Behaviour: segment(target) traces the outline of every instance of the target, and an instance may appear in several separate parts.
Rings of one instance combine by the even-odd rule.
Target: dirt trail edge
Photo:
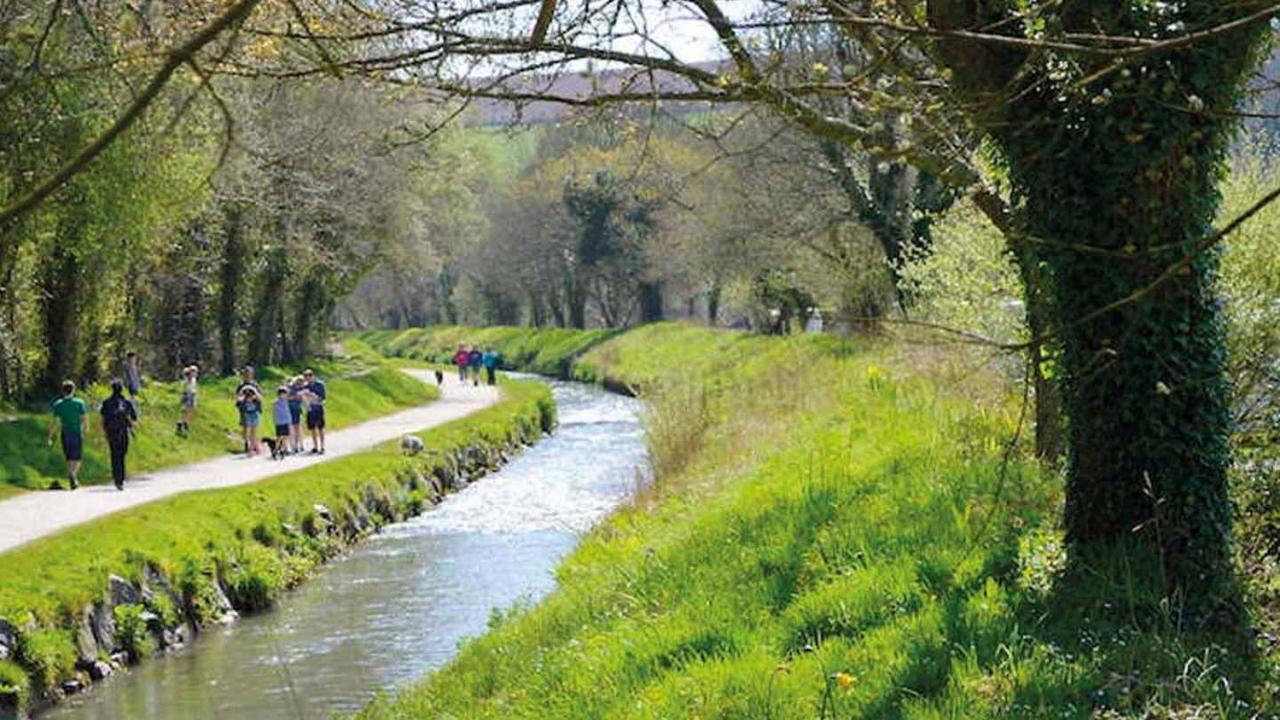
[[[371,420],[327,434],[325,456],[297,455],[278,462],[262,457],[229,456],[152,472],[130,478],[122,493],[111,484],[83,487],[75,491],[45,491],[33,492],[0,501],[0,553],[31,541],[60,532],[70,527],[116,512],[186,492],[246,484],[309,467],[356,453],[397,437],[447,423],[494,404],[500,396],[496,388],[469,386],[450,376],[443,385],[440,399],[418,407]],[[435,383],[432,371],[406,369],[406,373],[424,382]]]

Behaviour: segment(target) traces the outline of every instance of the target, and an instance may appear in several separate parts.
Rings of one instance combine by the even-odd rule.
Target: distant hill
[[[654,93],[675,93],[692,91],[696,88],[687,78],[667,71],[643,71],[632,68],[609,68],[595,71],[589,68],[583,71],[531,76],[508,81],[498,92],[523,95],[552,95],[576,101],[584,101],[598,94],[628,93],[642,95]],[[501,126],[518,122],[535,125],[557,122],[579,110],[580,106],[570,103],[542,100],[514,101],[494,98],[474,98],[470,103],[469,124],[473,126]],[[656,101],[665,113],[680,115],[706,111],[712,104],[705,101]],[[714,61],[693,65],[699,69],[714,73],[722,64]],[[650,103],[637,103],[637,107],[648,108]]]

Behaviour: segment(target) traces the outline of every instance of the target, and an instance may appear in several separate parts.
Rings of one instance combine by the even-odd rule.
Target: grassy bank
[[[1273,717],[1276,667],[1246,638],[1181,632],[1158,595],[1118,555],[1111,566],[1084,568],[1087,578],[1063,582],[1059,479],[1009,448],[1021,409],[1007,386],[984,369],[990,359],[808,337],[775,340],[661,324],[629,332],[595,345],[573,363],[577,377],[613,377],[640,387],[654,407],[648,437],[658,478],[653,488],[586,538],[559,570],[559,588],[541,604],[496,615],[491,631],[465,646],[455,661],[417,684],[365,708],[361,719],[410,718],[769,718],[948,718]]]
[[[493,348],[503,354],[503,369],[515,369],[568,379],[572,362],[592,347],[612,336],[614,331],[600,330],[540,329],[517,327],[478,328],[457,326],[446,326],[400,331],[373,331],[358,333],[354,336],[384,355],[449,366],[459,345]]]
[[[236,440],[238,421],[233,394],[239,378],[217,378],[201,380],[198,409],[188,438],[177,437],[174,428],[179,415],[179,383],[148,383],[140,397],[141,422],[136,430],[129,457],[131,471],[144,472],[237,451],[242,447]],[[408,407],[419,405],[438,397],[438,390],[386,366],[348,360],[318,363],[312,366],[328,384],[327,420],[331,428],[338,428]],[[50,415],[13,412],[0,422],[0,497],[22,489],[44,489],[54,480],[65,480],[65,467],[56,439],[53,447],[45,446]],[[87,484],[110,483],[110,466],[105,437],[96,414],[91,416],[81,480]],[[259,382],[273,401],[272,389],[298,369],[264,368],[259,373]],[[107,388],[93,385],[82,394],[94,409],[110,393]]]
[[[68,681],[85,682],[94,665],[121,653],[135,660],[232,611],[253,611],[268,606],[277,595],[304,579],[315,566],[353,540],[385,522],[418,512],[445,492],[500,462],[501,455],[533,440],[554,423],[554,409],[548,388],[538,383],[507,382],[500,402],[472,416],[419,434],[431,451],[406,459],[394,441],[359,454],[245,486],[186,494],[106,517],[0,555],[0,647],[6,627],[18,632],[12,659],[0,661],[0,704],[55,694]]]

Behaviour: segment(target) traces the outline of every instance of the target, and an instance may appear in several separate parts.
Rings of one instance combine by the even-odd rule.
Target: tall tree
[[[1222,318],[1213,285],[1217,263],[1216,235],[1211,230],[1231,124],[1223,115],[1195,109],[1235,107],[1248,70],[1257,62],[1263,29],[1226,30],[1188,47],[1174,46],[1122,67],[1065,58],[1055,53],[949,38],[937,42],[938,57],[955,73],[956,88],[974,119],[997,143],[1014,189],[1017,221],[1042,244],[1018,254],[1023,265],[1043,263],[1051,313],[1046,329],[1061,343],[1070,440],[1065,521],[1069,543],[1082,553],[1127,544],[1134,536],[1157,552],[1166,584],[1206,621],[1229,600],[1231,515],[1227,495],[1230,432]],[[1064,34],[1100,33],[1158,41],[1242,18],[1251,4],[1193,0],[1169,6],[1103,2],[1071,3],[1035,19]],[[946,32],[1004,26],[1019,37],[1028,18],[1009,11],[1003,2],[929,1],[930,25]],[[1171,100],[1190,111],[1170,110]]]

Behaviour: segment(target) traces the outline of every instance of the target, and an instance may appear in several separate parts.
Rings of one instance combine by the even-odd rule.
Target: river
[[[553,570],[579,537],[631,495],[646,465],[638,402],[586,385],[554,382],[552,386],[560,416],[560,428],[499,471],[454,494],[419,517],[389,526],[330,564],[300,588],[281,599],[275,608],[223,628],[209,628],[190,646],[122,673],[40,716],[44,719],[111,720],[149,718],[290,720],[322,718],[355,711],[376,694],[409,682],[452,659],[462,639],[482,633],[493,609],[540,598],[554,587]]]

